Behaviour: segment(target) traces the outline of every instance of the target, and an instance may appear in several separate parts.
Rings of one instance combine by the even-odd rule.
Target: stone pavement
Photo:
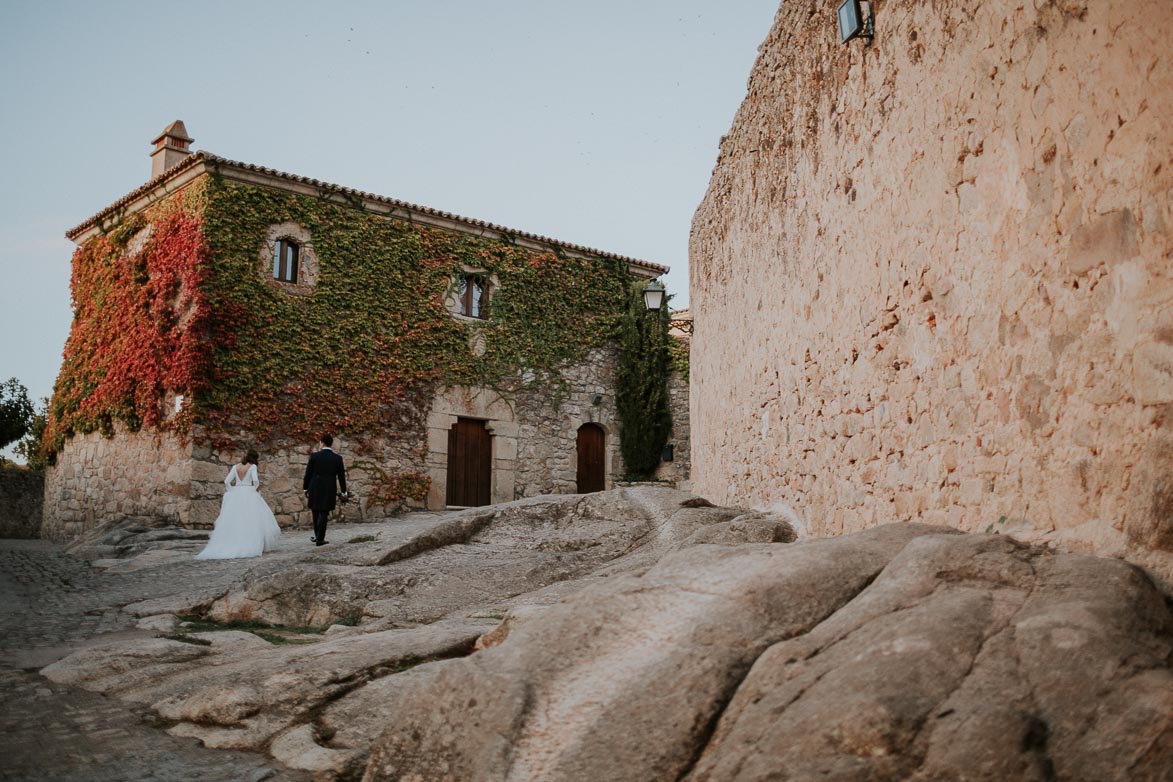
[[[72,687],[53,684],[36,671],[81,647],[109,640],[153,637],[156,633],[136,628],[136,618],[121,609],[128,604],[199,589],[226,588],[259,561],[255,559],[197,561],[185,555],[137,569],[99,569],[66,553],[59,544],[33,540],[0,540],[0,721],[6,745],[0,756],[0,780],[56,780],[74,782],[117,782],[160,781],[238,782],[266,779],[275,782],[299,782],[310,779],[304,773],[287,770],[260,754],[206,749],[195,740],[172,737],[152,723],[145,708]],[[379,533],[385,539],[414,532],[434,521],[427,513],[412,521],[354,525],[331,525],[331,539],[343,545],[351,536]],[[278,549],[262,558],[269,565],[275,559],[297,559],[315,551],[305,530],[286,530]],[[193,541],[191,555],[202,546]]]
[[[0,728],[5,736],[6,750],[0,757],[0,780],[54,780],[84,782],[130,782],[140,780],[224,782],[243,780],[299,780],[305,777],[284,772],[261,755],[204,749],[197,741],[174,738],[144,722],[145,709],[76,688],[52,684],[36,673],[37,669],[92,641],[152,634],[134,629],[136,619],[120,610],[121,605],[172,592],[190,577],[226,585],[248,567],[245,560],[212,563],[192,562],[122,574],[105,574],[63,552],[60,546],[43,541],[0,540],[0,672]]]

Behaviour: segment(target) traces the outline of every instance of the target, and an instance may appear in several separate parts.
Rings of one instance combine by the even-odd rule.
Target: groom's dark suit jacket
[[[328,449],[324,448],[310,455],[303,482],[303,490],[308,492],[308,504],[311,509],[327,511],[335,509],[337,493],[339,485],[342,492],[346,492],[346,475],[342,457]]]

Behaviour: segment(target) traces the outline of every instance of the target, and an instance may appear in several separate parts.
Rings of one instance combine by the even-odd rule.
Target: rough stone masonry
[[[1173,30],[1168,2],[1059,0],[983,2],[876,2],[876,40],[838,43],[833,3],[784,3],[763,46],[691,231],[691,299],[696,329],[692,355],[693,489],[720,504],[790,504],[815,534],[842,533],[892,521],[919,520],[971,530],[1014,530],[1020,537],[1131,558],[1169,579],[1173,572],[1173,215],[1173,69],[1168,46]]]

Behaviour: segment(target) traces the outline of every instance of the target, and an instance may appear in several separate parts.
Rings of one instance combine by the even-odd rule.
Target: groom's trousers
[[[326,510],[321,510],[313,509],[312,513],[314,537],[319,541],[324,541],[327,527],[328,519],[330,511]]]

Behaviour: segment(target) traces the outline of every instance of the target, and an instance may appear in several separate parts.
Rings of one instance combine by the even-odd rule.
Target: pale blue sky
[[[0,0],[0,334],[0,381],[15,374],[36,398],[51,393],[70,322],[69,263],[73,247],[62,234],[150,178],[149,142],[168,122],[182,118],[198,149],[672,266],[666,281],[678,307],[687,301],[687,244],[691,217],[707,186],[721,135],[728,131],[760,43],[769,31],[779,0],[596,0],[587,4],[560,0],[406,0],[317,2],[253,0],[178,3],[105,0]]]

